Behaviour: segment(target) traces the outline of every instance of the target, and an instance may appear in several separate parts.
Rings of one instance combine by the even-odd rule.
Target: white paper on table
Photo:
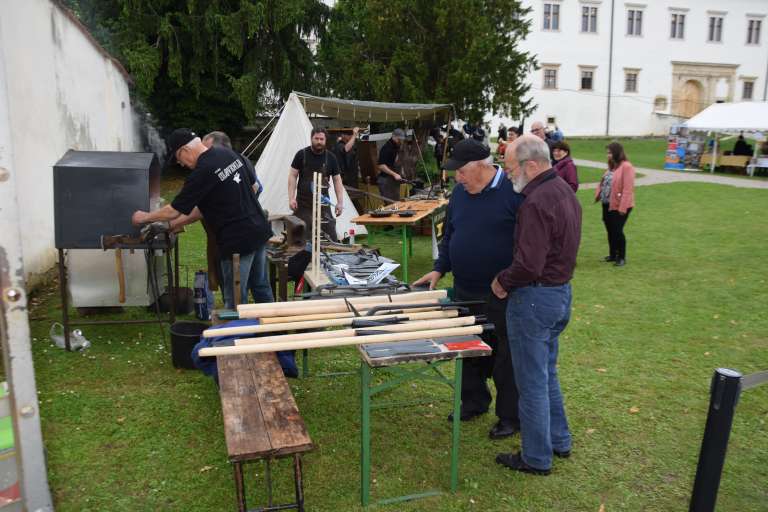
[[[351,275],[347,272],[344,272],[344,276],[347,281],[348,285],[362,285],[367,284],[367,280],[357,278]]]
[[[367,282],[370,284],[378,284],[386,277],[390,274],[401,265],[397,263],[383,263],[378,269],[369,276]]]

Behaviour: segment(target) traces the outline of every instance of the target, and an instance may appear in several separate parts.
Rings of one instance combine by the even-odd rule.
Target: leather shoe
[[[625,266],[626,262],[625,263],[625,259],[617,259],[614,264],[614,266],[620,267]]]
[[[488,411],[466,411],[462,409],[461,411],[460,420],[463,421],[468,421],[473,419],[481,415],[486,413]],[[449,422],[453,422],[453,412],[450,412],[447,418]]]
[[[569,458],[571,454],[571,450],[563,451],[561,451],[553,450],[553,455],[564,459]]]
[[[519,427],[510,421],[501,419],[493,426],[489,433],[490,439],[496,440],[505,438],[513,435],[519,432]]]
[[[602,259],[606,262],[612,262],[616,261],[616,258],[612,256],[607,256]]]
[[[551,472],[550,468],[545,470],[532,467],[523,461],[520,453],[499,453],[496,458],[496,462],[508,468],[513,470],[536,475],[543,476],[549,475]]]

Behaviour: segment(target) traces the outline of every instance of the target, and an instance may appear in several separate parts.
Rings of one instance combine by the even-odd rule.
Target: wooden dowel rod
[[[352,324],[355,318],[351,316],[342,318],[337,317],[299,322],[289,322],[253,325],[249,326],[227,327],[205,330],[202,335],[208,338],[213,337],[241,335],[304,329],[320,329],[328,327],[348,326]],[[441,310],[437,311],[410,313],[381,315],[370,317],[365,317],[366,320],[380,320],[398,317],[406,321],[443,318],[454,318],[458,316],[458,310]]]
[[[326,305],[342,305],[346,306],[347,302],[355,306],[376,303],[386,304],[384,303],[405,301],[414,298],[426,301],[442,299],[447,297],[447,290],[431,290],[429,291],[423,291],[389,295],[377,295],[331,299],[323,299],[310,301],[306,300],[299,300],[283,302],[248,304],[244,304],[238,305],[237,310],[239,314],[246,311],[258,311],[276,309],[288,310],[301,309],[309,307],[313,307],[319,304]]]
[[[475,324],[476,320],[474,316],[452,318],[420,320],[398,324],[334,330],[330,330],[302,333],[297,333],[251,338],[237,339],[234,345],[251,345],[265,343],[276,343],[306,340],[354,337],[358,335],[357,331],[379,330],[389,332],[403,332],[466,326]]]
[[[472,326],[458,327],[376,335],[301,341],[266,344],[244,345],[213,347],[203,348],[198,352],[201,357],[234,355],[317,348],[404,341],[422,339],[481,334],[484,329],[484,325],[474,325]]]
[[[271,309],[263,309],[259,311],[251,311],[249,310],[238,313],[240,318],[262,318],[278,316],[291,316],[291,313],[298,315],[305,315],[323,313],[344,313],[349,312],[348,305],[342,304],[335,305],[333,304],[326,305],[323,301],[309,301],[314,303],[299,309],[287,310],[277,308]],[[394,302],[385,301],[378,303],[365,304],[358,307],[353,305],[358,311],[365,311],[378,306],[392,306],[418,304],[425,303],[424,299],[412,298],[410,299]],[[426,302],[435,302],[433,299]]]
[[[351,318],[356,315],[352,312],[338,313],[320,313],[304,315],[298,315],[275,317],[266,317],[260,319],[260,323],[263,324],[284,323],[326,319],[347,318]],[[433,306],[435,307],[413,308],[406,309],[409,314],[418,312],[433,311],[440,309],[440,306]],[[367,318],[380,318],[385,316],[383,311],[382,314],[378,314]],[[358,308],[358,311],[367,311],[367,309],[362,308]]]

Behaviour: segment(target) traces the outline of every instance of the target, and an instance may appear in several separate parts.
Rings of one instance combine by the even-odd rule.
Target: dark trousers
[[[377,178],[377,183],[381,196],[394,201],[400,201],[400,183],[387,174],[381,173]]]
[[[336,233],[336,221],[330,207],[325,205],[321,207],[321,231],[326,234],[331,241],[338,242],[338,239]],[[312,209],[311,205],[307,206],[298,205],[300,206],[292,214],[305,222],[305,232],[308,240],[311,240],[312,232]]]
[[[487,316],[489,322],[494,324],[495,330],[482,336],[484,341],[493,349],[492,355],[488,357],[466,358],[463,365],[461,400],[462,398],[462,411],[472,411],[483,412],[488,411],[492,397],[486,380],[492,377],[497,391],[495,411],[499,419],[510,421],[515,425],[519,425],[518,404],[518,394],[507,337],[507,328],[506,315],[507,301],[499,299],[491,293],[486,295],[469,294],[455,287],[455,297],[456,301],[469,300],[487,300],[487,304],[471,307],[473,315],[483,314]]]
[[[602,204],[603,212],[602,217],[607,233],[609,248],[609,256],[615,259],[626,259],[626,238],[623,231],[625,225],[633,208],[628,209],[626,215],[622,215],[617,211],[609,211],[607,204]]]

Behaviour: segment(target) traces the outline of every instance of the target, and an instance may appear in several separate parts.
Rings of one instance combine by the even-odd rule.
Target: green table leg
[[[412,246],[413,238],[413,231],[412,227],[408,227],[408,234],[409,234],[408,238],[409,256],[413,256],[413,244]]]
[[[304,378],[308,377],[309,373],[309,358],[308,353],[309,355],[308,349],[303,349],[302,352],[302,377]]]
[[[408,274],[408,228],[405,224],[402,227],[402,258],[403,280],[405,283],[409,283]]]
[[[361,458],[361,502],[362,506],[368,506],[370,499],[370,474],[371,470],[370,437],[370,414],[371,396],[370,392],[371,372],[370,368],[365,362],[361,362]]]
[[[462,376],[463,366],[463,360],[460,358],[455,358],[454,396],[454,404],[452,434],[451,463],[451,491],[456,493],[458,484],[458,469],[459,453],[460,431],[461,399]]]

